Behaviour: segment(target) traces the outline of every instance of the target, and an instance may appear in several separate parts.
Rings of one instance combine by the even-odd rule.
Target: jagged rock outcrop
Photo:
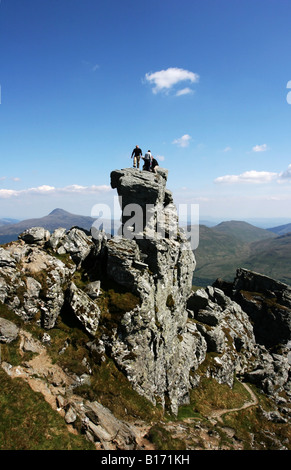
[[[76,287],[72,282],[72,278],[77,269],[81,267],[91,256],[95,259],[100,251],[101,244],[96,245],[93,238],[87,235],[83,230],[75,228],[68,231],[57,229],[52,235],[46,230],[42,230],[38,227],[32,227],[19,236],[19,241],[10,243],[4,248],[0,248],[0,264],[1,268],[0,285],[0,301],[6,304],[25,320],[37,319],[47,329],[53,328],[66,300],[72,310],[90,333],[94,334],[97,328],[100,313],[97,305],[93,303],[89,295]]]
[[[239,268],[233,284],[218,280],[211,286],[192,291],[192,282],[195,260],[190,243],[179,226],[178,216],[171,192],[166,188],[167,171],[160,168],[157,174],[130,169],[116,170],[111,173],[111,186],[117,189],[122,210],[121,231],[117,236],[111,237],[93,227],[91,234],[77,227],[67,230],[61,227],[51,234],[40,226],[29,229],[19,236],[19,240],[0,247],[0,302],[4,303],[25,321],[36,321],[47,331],[55,327],[58,318],[63,312],[77,319],[89,336],[88,349],[102,361],[106,356],[111,358],[123,372],[137,392],[155,404],[167,405],[176,414],[179,406],[188,402],[190,390],[198,384],[202,373],[232,387],[235,376],[254,383],[275,400],[288,413],[283,396],[290,398],[290,369],[287,344],[290,338],[291,288],[259,274]],[[98,413],[103,413],[102,408],[88,403],[77,410],[77,404],[71,403],[66,414],[69,423],[77,413],[86,424],[86,416],[96,417],[88,424],[87,431],[94,434],[94,439],[112,442],[112,435],[120,424],[112,422],[106,432],[98,428]],[[18,336],[18,329],[0,321],[0,341],[12,341]],[[130,430],[125,426],[122,441],[115,445],[129,449],[134,443]],[[123,303],[118,305],[118,295],[122,295]]]
[[[290,326],[291,310],[288,306],[290,291],[290,287],[265,276],[240,268],[233,283],[225,282],[219,278],[213,285],[191,294],[188,300],[189,313],[197,322],[197,327],[206,339],[208,352],[214,352],[218,354],[212,364],[208,367],[207,374],[214,377],[221,383],[228,383],[231,387],[234,375],[255,384],[279,403],[283,402],[282,393],[287,395],[290,400],[291,394],[290,379],[291,369],[288,357],[289,350],[288,343],[291,338],[291,330]]]
[[[6,319],[0,317],[0,342],[7,343],[9,343],[13,341],[18,337],[19,329],[14,323]]]
[[[226,383],[232,387],[235,374],[242,374],[248,365],[248,361],[252,355],[255,345],[255,340],[252,328],[245,313],[240,306],[224,295],[223,291],[209,285],[206,289],[200,289],[191,295],[188,300],[189,315],[196,320],[198,329],[205,339],[207,344],[207,352],[211,352],[217,354],[213,362],[209,367],[207,371],[208,375],[214,377],[221,383]]]
[[[82,420],[82,430],[92,442],[100,441],[102,444],[102,448],[106,450],[134,450],[138,449],[136,432],[133,425],[131,426],[123,421],[116,419],[112,413],[106,408],[96,401],[94,402],[85,401],[80,404],[77,400],[75,403],[71,403],[67,411],[66,416],[67,421],[74,422],[77,417]]]
[[[275,280],[269,277],[243,268],[238,268],[233,284],[219,279],[213,285],[223,290],[225,294],[238,303],[247,314],[253,326],[256,342],[269,348],[275,347],[279,345],[286,345],[291,339],[291,287],[281,282]]]
[[[189,243],[179,229],[177,212],[174,206],[171,194],[166,188],[167,172],[162,169],[156,174],[127,169],[111,172],[111,186],[117,189],[121,202],[123,237],[117,237],[108,241],[107,246],[108,254],[107,275],[139,296],[140,301],[138,306],[123,317],[120,327],[115,334],[105,341],[111,355],[124,371],[136,390],[154,403],[158,402],[164,406],[166,397],[170,400],[172,411],[177,412],[178,406],[188,401],[188,394],[191,387],[190,370],[197,368],[206,351],[206,344],[194,324],[190,328],[187,321],[186,301],[191,291],[193,271],[195,266],[195,259]],[[196,353],[199,344],[200,352]]]
[[[100,314],[100,310],[92,298],[80,289],[77,288],[75,284],[71,282],[68,288],[67,295],[67,300],[70,307],[80,322],[82,323],[89,334],[93,335],[97,332],[99,322]]]
[[[30,333],[15,327],[13,323],[0,318],[0,341],[10,343],[16,336],[20,336],[20,353],[32,352],[36,355],[22,366],[15,366],[3,361],[1,365],[9,376],[21,378],[29,383],[34,390],[44,392],[45,399],[63,416],[66,423],[73,426],[77,421],[82,433],[86,435],[89,440],[98,445],[97,449],[112,450],[132,450],[139,449],[137,429],[123,421],[116,418],[110,410],[96,401],[89,401],[76,394],[74,389],[84,382],[85,378],[70,374],[51,362],[43,341],[36,340]]]
[[[11,261],[8,264],[6,255],[6,265],[2,266],[0,281],[0,300],[11,308],[20,316],[25,320],[30,320],[41,314],[43,325],[48,328],[53,327],[64,302],[64,287],[75,268],[72,266],[67,266],[61,261],[55,257],[44,251],[43,247],[39,245],[39,240],[34,244],[29,237],[28,243],[21,239],[19,243],[12,243],[7,246],[5,250]],[[3,250],[0,255],[3,260]]]
[[[254,326],[254,332],[256,337],[256,341],[268,347],[275,346],[280,343],[287,343],[291,338],[291,318],[290,314],[291,306],[291,287],[285,284],[258,273],[251,272],[245,269],[239,269],[233,284],[233,293],[232,295],[247,313]]]

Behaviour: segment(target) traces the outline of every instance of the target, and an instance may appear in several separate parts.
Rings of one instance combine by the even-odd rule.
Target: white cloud
[[[286,180],[291,179],[291,164],[289,164],[288,168],[284,171],[279,174],[279,177],[281,181],[282,181]]]
[[[291,182],[291,164],[289,164],[286,170],[280,173],[274,172],[260,171],[250,170],[238,175],[226,175],[218,177],[213,181],[216,183],[232,184],[239,183],[252,183],[256,184],[261,183],[268,183],[273,181],[281,184],[287,182],[287,183]]]
[[[176,96],[180,96],[193,93],[193,90],[188,87],[182,89],[177,91]]]
[[[157,158],[158,161],[164,161],[165,159],[165,157],[160,155],[158,155]]]
[[[265,144],[261,144],[263,145],[257,145],[252,148],[253,151],[256,152],[260,152],[268,150],[267,149],[267,145]]]
[[[278,178],[278,173],[272,172],[260,171],[250,170],[238,175],[227,175],[219,177],[214,180],[215,183],[224,183],[228,184],[243,183],[256,183],[254,184],[267,183],[273,181],[277,176]]]
[[[5,199],[13,197],[22,197],[28,195],[54,195],[78,193],[79,194],[86,194],[101,193],[111,191],[111,187],[106,185],[96,186],[88,186],[72,185],[61,188],[56,188],[52,186],[44,185],[33,188],[29,188],[20,190],[0,189],[0,199]]]
[[[226,152],[231,151],[232,150],[230,146],[227,146],[226,149],[225,147],[223,151]]]
[[[97,63],[92,63],[86,60],[82,60],[82,64],[86,67],[86,69],[92,70],[90,71],[94,72],[100,68],[100,65]]]
[[[185,147],[189,146],[190,140],[191,140],[191,136],[187,134],[186,134],[181,137],[182,138],[175,139],[172,143],[177,145],[181,147]]]
[[[3,181],[9,179],[16,182],[20,181],[20,178],[18,177],[9,177],[9,178],[5,176],[1,177],[0,176],[0,181]]]
[[[291,178],[291,164],[290,164],[287,169],[288,170],[286,170],[280,174],[280,177],[283,178]]]
[[[179,68],[169,68],[166,70],[162,70],[152,73],[147,73],[145,76],[146,81],[153,85],[153,93],[155,94],[162,91],[169,91],[173,87],[179,83],[185,81],[189,81],[192,83],[196,83],[199,79],[199,75],[190,71]],[[184,93],[181,89],[180,94],[190,93],[185,90],[191,90],[189,89],[184,88],[184,89]]]

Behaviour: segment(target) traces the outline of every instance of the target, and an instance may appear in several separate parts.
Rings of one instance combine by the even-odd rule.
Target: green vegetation
[[[92,401],[97,400],[104,406],[111,410],[117,418],[129,421],[133,421],[141,419],[147,422],[161,419],[163,415],[163,411],[161,407],[156,407],[145,398],[138,394],[132,387],[124,375],[116,366],[113,360],[107,359],[94,366],[91,378],[91,385],[82,385],[76,389],[76,393]]]
[[[198,387],[193,389],[190,393],[190,398],[193,411],[200,416],[205,417],[209,415],[213,410],[226,409],[242,406],[249,398],[249,394],[239,381],[235,380],[233,388],[231,388],[225,384],[218,385],[216,380],[202,376]]]
[[[169,309],[173,309],[175,306],[175,304],[172,294],[170,294],[167,296],[166,305]]]
[[[277,236],[273,233],[267,230],[260,229],[249,224],[242,222],[231,221],[222,223],[217,226],[210,228],[203,225],[199,227],[199,244],[195,254],[197,265],[194,273],[193,284],[203,286],[210,285],[219,277],[227,281],[233,281],[237,268],[241,267],[261,273],[288,284],[291,283],[290,267],[291,259],[291,233],[281,236]]]
[[[216,449],[269,450],[281,450],[283,445],[285,449],[290,450],[290,428],[288,423],[276,423],[269,420],[263,413],[274,409],[274,403],[252,385],[251,387],[258,400],[258,404],[238,411],[227,412],[221,416],[219,420],[214,421],[208,420],[212,413],[218,410],[229,410],[242,407],[245,403],[250,401],[250,395],[240,382],[235,379],[233,389],[224,384],[219,384],[213,379],[202,376],[198,386],[191,391],[189,404],[180,407],[177,417],[166,414],[160,422],[153,425],[148,434],[148,438],[158,450],[177,449],[182,450],[186,444],[186,449],[209,449],[213,440]],[[174,430],[180,426],[184,429],[184,441]]]
[[[287,284],[291,284],[290,263],[291,265],[291,233],[281,236],[264,241],[252,243],[250,247],[251,251],[244,264],[245,268],[253,270],[271,277]]]
[[[180,439],[172,437],[171,433],[167,430],[160,424],[155,424],[149,431],[147,437],[149,441],[153,443],[158,450],[186,450],[186,446],[184,441]]]
[[[224,234],[234,237],[240,241],[249,243],[254,242],[259,240],[263,240],[270,239],[275,236],[275,234],[267,230],[259,228],[248,223],[243,221],[231,220],[233,221],[229,221],[223,222],[213,227],[212,230],[217,233]]]
[[[146,399],[134,391],[130,383],[122,372],[117,368],[116,364],[105,355],[102,361],[99,354],[87,348],[87,343],[93,339],[81,328],[81,324],[74,315],[70,315],[70,311],[64,309],[58,318],[55,327],[48,332],[51,338],[50,345],[47,351],[53,362],[75,374],[80,375],[88,373],[87,364],[91,370],[91,385],[83,385],[75,389],[76,393],[92,401],[97,400],[110,409],[117,418],[129,420],[142,419],[146,421],[160,419],[164,413],[160,406],[156,407]],[[104,310],[103,314],[106,319],[108,329],[110,319],[115,313],[135,305],[138,298],[129,293],[116,293],[110,290],[104,296]],[[8,319],[30,331],[38,339],[42,338],[43,330],[36,323],[32,322],[25,323],[6,306],[0,303],[0,315]],[[19,340],[7,345],[2,345],[2,359],[14,365],[19,365],[25,360],[29,360],[28,352],[21,356],[18,349]],[[111,312],[104,313],[109,304]]]
[[[255,448],[255,450],[280,450],[284,446],[286,450],[291,450],[290,441],[290,426],[286,423],[275,423],[270,421],[264,416],[261,407],[254,407],[236,412],[230,413],[223,416],[223,422],[224,426],[231,427],[235,429],[236,440],[237,439],[243,442],[244,450],[251,450]],[[265,399],[261,397],[262,403]]]
[[[233,388],[206,377],[205,372],[213,363],[215,353],[208,353],[206,359],[196,372],[200,377],[199,385],[190,392],[190,404],[179,407],[178,416],[173,416],[168,410],[164,411],[160,405],[155,406],[136,392],[117,365],[105,353],[101,356],[96,352],[90,350],[87,345],[91,339],[74,316],[64,309],[54,328],[49,331],[51,338],[50,347],[46,349],[53,361],[62,367],[79,375],[88,372],[87,365],[91,368],[90,385],[79,386],[74,392],[87,399],[98,401],[111,410],[117,418],[133,423],[140,420],[152,424],[146,437],[158,450],[167,450],[200,449],[207,448],[207,438],[211,439],[215,436],[217,448],[233,449],[237,442],[244,449],[265,449],[272,450],[281,449],[283,444],[290,451],[290,430],[288,424],[269,421],[262,412],[275,409],[273,403],[265,396],[252,387],[259,401],[258,405],[225,414],[214,424],[208,419],[215,410],[239,408],[245,403],[250,401],[250,395],[240,382],[235,379]],[[21,379],[11,379],[0,367],[0,449],[19,450],[49,450],[90,449],[94,447],[80,435],[72,435],[57,412],[52,410],[41,394],[35,392]],[[120,313],[136,303],[137,299],[126,292],[115,292],[111,287],[107,291],[103,290],[100,300],[102,307],[102,328],[110,328],[115,315]],[[31,358],[32,353],[19,354],[19,340],[7,345],[1,344],[2,359],[14,365],[22,364]],[[25,323],[4,305],[0,303],[0,315],[28,330],[39,340],[44,331],[33,321]],[[183,437],[175,430],[179,428],[183,430]],[[231,430],[235,438],[229,437],[227,430]]]
[[[105,331],[108,335],[112,335],[112,329],[120,326],[120,322],[125,313],[131,311],[140,305],[140,298],[134,294],[119,286],[112,281],[102,284],[101,294],[96,300],[101,312],[99,327],[99,335]]]
[[[0,391],[0,450],[93,450],[94,446],[82,436],[70,433],[63,419],[58,413],[53,410],[40,393],[33,392],[29,385],[20,379],[11,379],[0,367],[0,380],[1,384]]]

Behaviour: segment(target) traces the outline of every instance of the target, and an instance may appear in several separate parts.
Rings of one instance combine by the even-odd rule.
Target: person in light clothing
[[[145,154],[143,158],[144,162],[143,170],[144,169],[146,171],[150,171],[151,159],[152,157],[151,152],[149,149]]]

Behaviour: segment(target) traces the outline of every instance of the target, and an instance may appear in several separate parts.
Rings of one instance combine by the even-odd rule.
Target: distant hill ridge
[[[232,220],[223,222],[211,227],[204,225],[199,225],[199,245],[195,253],[197,265],[195,270],[193,283],[202,286],[213,283],[217,278],[222,277],[227,280],[232,281],[239,266],[262,273],[287,283],[291,284],[291,274],[290,270],[291,260],[291,223],[269,229],[262,229],[243,221]],[[4,219],[8,222],[0,227],[0,244],[4,244],[17,239],[19,234],[25,230],[34,226],[44,227],[51,232],[60,227],[68,229],[76,226],[89,231],[96,219],[89,216],[78,215],[70,213],[60,208],[57,208],[44,217],[24,220],[16,223],[9,223],[9,219]]]
[[[286,224],[282,225],[276,227],[270,228],[268,230],[278,235],[283,235],[288,233],[291,232],[291,223]]]
[[[261,239],[266,239],[275,236],[272,231],[264,230],[266,229],[259,228],[246,222],[242,221],[231,220],[229,221],[223,222],[211,228],[216,232],[224,233],[235,236],[238,239],[247,242],[257,241]]]
[[[3,226],[11,224],[15,224],[15,223],[19,222],[19,220],[10,218],[4,218],[0,219],[0,227]]]
[[[219,277],[232,281],[238,266],[255,271],[263,273],[263,274],[277,279],[288,284],[291,284],[291,273],[290,269],[291,261],[291,232],[284,234],[278,236],[274,231],[259,228],[245,222],[235,221],[223,222],[211,228],[204,226],[199,226],[199,245],[195,253],[197,265],[194,275],[194,284],[203,286],[212,283]]]
[[[57,208],[44,217],[24,220],[16,223],[3,226],[0,226],[0,245],[17,239],[19,234],[25,230],[32,227],[37,226],[43,227],[51,232],[57,228],[62,227],[68,230],[74,226],[77,226],[84,229],[89,230],[96,219],[89,216],[85,216],[73,214],[59,208]]]

